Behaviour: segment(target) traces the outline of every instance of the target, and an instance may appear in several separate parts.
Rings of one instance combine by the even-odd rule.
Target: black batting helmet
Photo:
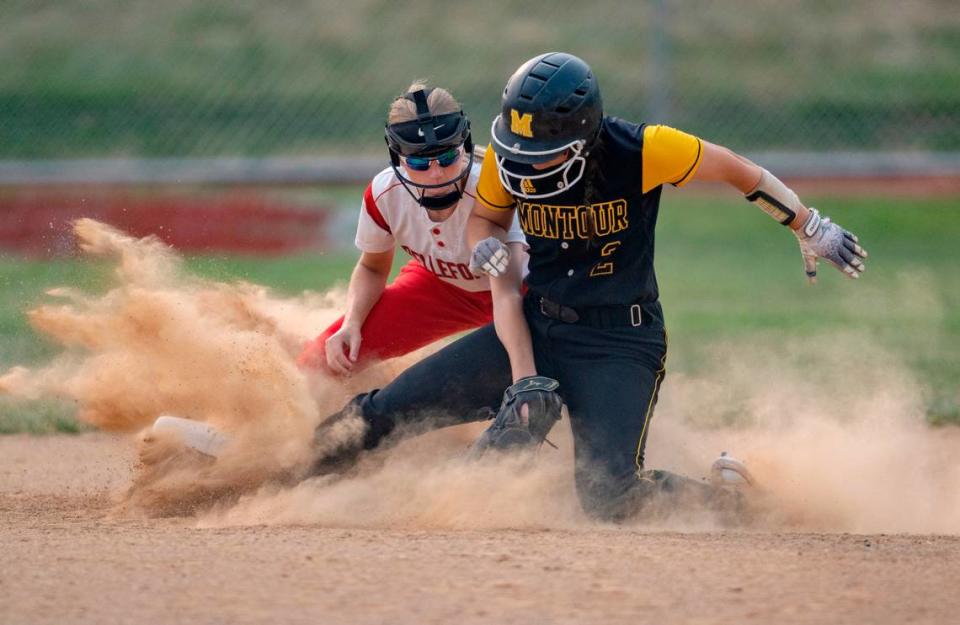
[[[503,92],[501,113],[492,124],[492,144],[497,156],[501,180],[515,195],[531,198],[540,198],[558,194],[579,181],[583,174],[587,155],[598,134],[603,115],[599,86],[589,66],[578,57],[566,53],[552,52],[537,56],[523,64],[510,78]],[[532,165],[549,161],[569,151],[569,159],[553,168],[538,171]]]

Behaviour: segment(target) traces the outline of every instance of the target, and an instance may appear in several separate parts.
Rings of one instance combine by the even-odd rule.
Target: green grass
[[[661,295],[671,334],[672,370],[693,370],[709,361],[708,353],[717,342],[737,343],[761,336],[784,343],[791,339],[827,335],[856,335],[892,353],[930,387],[929,413],[932,422],[958,421],[956,381],[960,376],[960,278],[956,243],[960,238],[960,203],[953,199],[913,201],[873,199],[836,199],[806,198],[841,224],[858,234],[870,253],[864,278],[854,283],[822,262],[818,284],[806,285],[799,253],[792,236],[772,223],[758,222],[753,208],[738,201],[711,202],[709,208],[666,200],[658,231],[657,264]],[[851,354],[851,367],[870,367]]]
[[[789,233],[739,199],[718,200],[685,192],[665,194],[657,236],[657,270],[671,341],[670,371],[694,373],[715,364],[710,355],[715,346],[762,340],[785,344],[789,341],[851,335],[890,355],[926,385],[928,421],[935,424],[960,423],[960,397],[956,385],[960,370],[960,277],[957,244],[960,239],[960,202],[952,198],[923,200],[810,197],[805,198],[861,237],[870,254],[867,273],[856,284],[829,267],[822,266],[820,282],[813,287],[806,284],[796,243]],[[78,260],[33,261],[0,256],[0,371],[16,364],[36,365],[47,361],[58,349],[31,332],[22,312],[43,299],[45,289],[67,284],[97,293],[111,284],[110,266]],[[306,290],[320,290],[347,279],[356,255],[348,251],[325,255],[306,255],[276,258],[192,257],[186,263],[186,270],[216,280],[243,280],[268,285],[280,293],[294,295]],[[78,428],[70,419],[71,405],[51,401],[18,403],[0,399],[0,431],[69,431]],[[871,363],[851,353],[851,367],[869,368]],[[811,362],[810,375],[815,377],[817,362]]]
[[[205,277],[219,281],[242,280],[258,284],[268,285],[280,293],[295,294],[308,290],[325,290],[337,282],[346,282],[356,261],[354,254],[346,252],[323,255],[300,255],[277,259],[248,258],[240,257],[191,257],[186,264],[188,270]]]
[[[68,285],[87,291],[98,291],[108,283],[110,267],[101,263],[63,260],[41,261],[23,260],[0,254],[0,356],[0,366],[9,366],[16,363],[31,364],[50,357],[57,351],[56,346],[35,335],[28,327],[24,312],[43,299],[44,293],[49,288]]]
[[[70,403],[50,399],[31,401],[15,401],[8,398],[0,397],[0,434],[15,434],[19,433],[36,434],[50,434],[54,433],[73,434],[88,431],[92,428],[73,418],[73,407]]]

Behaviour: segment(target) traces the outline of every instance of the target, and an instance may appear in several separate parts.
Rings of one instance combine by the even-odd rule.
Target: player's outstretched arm
[[[868,254],[860,245],[856,236],[824,217],[814,208],[805,206],[796,194],[771,173],[725,147],[703,141],[703,158],[692,180],[726,182],[744,193],[747,199],[780,223],[789,227],[798,239],[808,280],[812,283],[816,281],[818,259],[822,258],[850,277],[856,279],[866,269],[863,261]]]
[[[555,423],[560,419],[563,402],[558,393],[559,384],[556,380],[537,375],[529,330],[522,308],[521,278],[526,254],[522,243],[509,243],[511,250],[509,265],[500,276],[491,279],[496,332],[509,357],[513,384],[506,389],[503,401],[493,423],[473,445],[468,456],[477,459],[491,449],[505,451],[539,447]]]

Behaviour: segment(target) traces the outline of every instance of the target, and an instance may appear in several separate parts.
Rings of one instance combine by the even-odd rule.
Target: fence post
[[[649,43],[649,56],[651,65],[650,74],[651,78],[650,91],[647,98],[648,106],[646,121],[653,123],[666,123],[670,122],[671,80],[671,71],[670,21],[668,0],[653,0],[652,5],[653,18],[651,24]]]

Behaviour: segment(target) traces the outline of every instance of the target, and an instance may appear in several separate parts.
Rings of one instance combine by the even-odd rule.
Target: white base
[[[721,469],[720,473],[723,483],[733,485],[745,485],[750,483],[740,474],[736,471],[729,469]]]
[[[164,434],[171,434],[179,438],[187,447],[209,456],[218,457],[222,450],[230,441],[230,437],[207,424],[192,420],[168,415],[164,415],[157,418],[152,427],[153,433]]]

